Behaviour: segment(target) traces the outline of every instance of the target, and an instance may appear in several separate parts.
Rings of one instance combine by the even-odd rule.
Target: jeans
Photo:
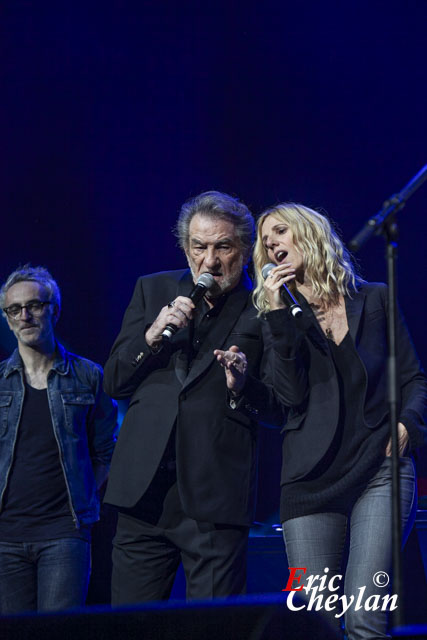
[[[86,598],[90,573],[90,543],[80,538],[71,537],[35,542],[0,542],[0,614],[7,615],[31,611],[56,611],[84,605]]]
[[[385,581],[384,571],[390,576],[392,560],[392,530],[391,515],[392,511],[391,458],[386,458],[378,471],[361,493],[348,516],[332,512],[319,513],[295,518],[283,523],[283,530],[289,567],[306,567],[304,585],[310,575],[327,576],[326,585],[334,574],[342,576],[344,555],[346,548],[347,526],[349,530],[348,562],[344,573],[344,583],[337,577],[332,586],[341,585],[341,592],[324,590],[323,602],[331,593],[343,594],[349,599],[353,595],[355,600],[344,615],[346,633],[349,640],[373,640],[391,637],[386,633],[388,612],[381,610],[382,598],[389,593],[390,586],[375,586],[373,578],[379,572],[377,579],[381,583]],[[403,544],[406,540],[414,521],[416,508],[416,490],[414,466],[411,458],[405,457],[400,459],[401,525]],[[363,593],[363,603],[370,596],[376,595],[380,597],[378,610],[366,611],[363,606],[358,611],[354,605],[362,587],[366,587]],[[339,628],[342,617],[336,618],[339,600],[336,608],[327,614],[331,623]],[[312,590],[305,594],[303,590],[299,594],[308,599]],[[312,583],[312,589],[319,584],[318,580]],[[319,589],[315,595],[323,593]],[[299,586],[295,581],[293,587]]]

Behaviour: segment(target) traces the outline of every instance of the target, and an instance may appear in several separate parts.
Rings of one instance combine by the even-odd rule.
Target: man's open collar
[[[56,344],[56,353],[52,368],[54,370],[61,375],[66,375],[69,371],[69,362],[65,348],[58,342]],[[7,361],[7,363],[4,372],[4,377],[8,377],[12,372],[17,370],[19,371],[23,370],[24,366],[18,348],[16,348]]]

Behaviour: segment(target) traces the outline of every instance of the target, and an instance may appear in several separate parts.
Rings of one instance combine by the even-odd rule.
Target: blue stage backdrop
[[[170,231],[182,201],[206,189],[218,189],[240,196],[257,214],[266,206],[284,200],[296,200],[329,213],[336,221],[346,240],[427,162],[426,1],[418,0],[381,2],[377,0],[306,2],[217,0],[201,2],[159,0],[86,2],[45,2],[4,0],[0,8],[1,129],[0,180],[1,234],[0,275],[2,279],[20,263],[45,264],[61,284],[64,310],[58,333],[68,347],[101,363],[106,359],[138,275],[185,265]],[[426,363],[425,317],[426,311],[425,255],[427,183],[400,214],[399,297],[422,360]],[[266,519],[276,510],[279,457],[278,434],[266,434],[262,443],[259,519]],[[381,239],[373,239],[359,255],[363,276],[371,280],[385,280],[384,246]],[[0,335],[0,352],[5,356],[14,344],[4,323]]]

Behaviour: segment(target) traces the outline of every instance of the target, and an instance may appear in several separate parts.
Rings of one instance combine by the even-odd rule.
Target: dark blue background
[[[345,240],[350,239],[368,217],[376,213],[388,196],[397,191],[426,163],[427,126],[426,122],[427,2],[420,0],[385,2],[371,0],[246,1],[187,2],[183,1],[25,2],[17,0],[3,2],[0,9],[0,119],[0,207],[2,218],[0,276],[2,280],[20,263],[44,264],[63,287],[63,315],[58,328],[60,338],[73,350],[103,364],[117,332],[138,274],[185,266],[170,230],[183,200],[206,189],[218,189],[240,196],[256,213],[280,200],[295,200],[326,211],[337,221]],[[426,227],[427,183],[410,200],[400,216],[399,297],[422,360],[426,363],[425,318],[426,295],[424,243]],[[275,435],[268,435],[262,443],[264,456],[261,518],[266,517],[276,500],[275,490],[279,463]],[[385,280],[384,246],[382,239],[373,239],[359,255],[363,276],[370,280]],[[5,356],[15,344],[4,326],[0,334],[0,349]]]

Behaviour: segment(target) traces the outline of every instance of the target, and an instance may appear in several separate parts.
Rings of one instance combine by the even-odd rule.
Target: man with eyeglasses
[[[105,481],[115,441],[117,406],[102,390],[102,370],[99,365],[67,351],[55,338],[55,327],[59,317],[61,303],[58,285],[46,269],[27,265],[12,272],[0,290],[0,308],[18,342],[17,348],[8,359],[0,363],[0,615],[32,611],[53,611],[84,605],[86,597],[90,572],[90,527],[99,517],[98,489]]]

